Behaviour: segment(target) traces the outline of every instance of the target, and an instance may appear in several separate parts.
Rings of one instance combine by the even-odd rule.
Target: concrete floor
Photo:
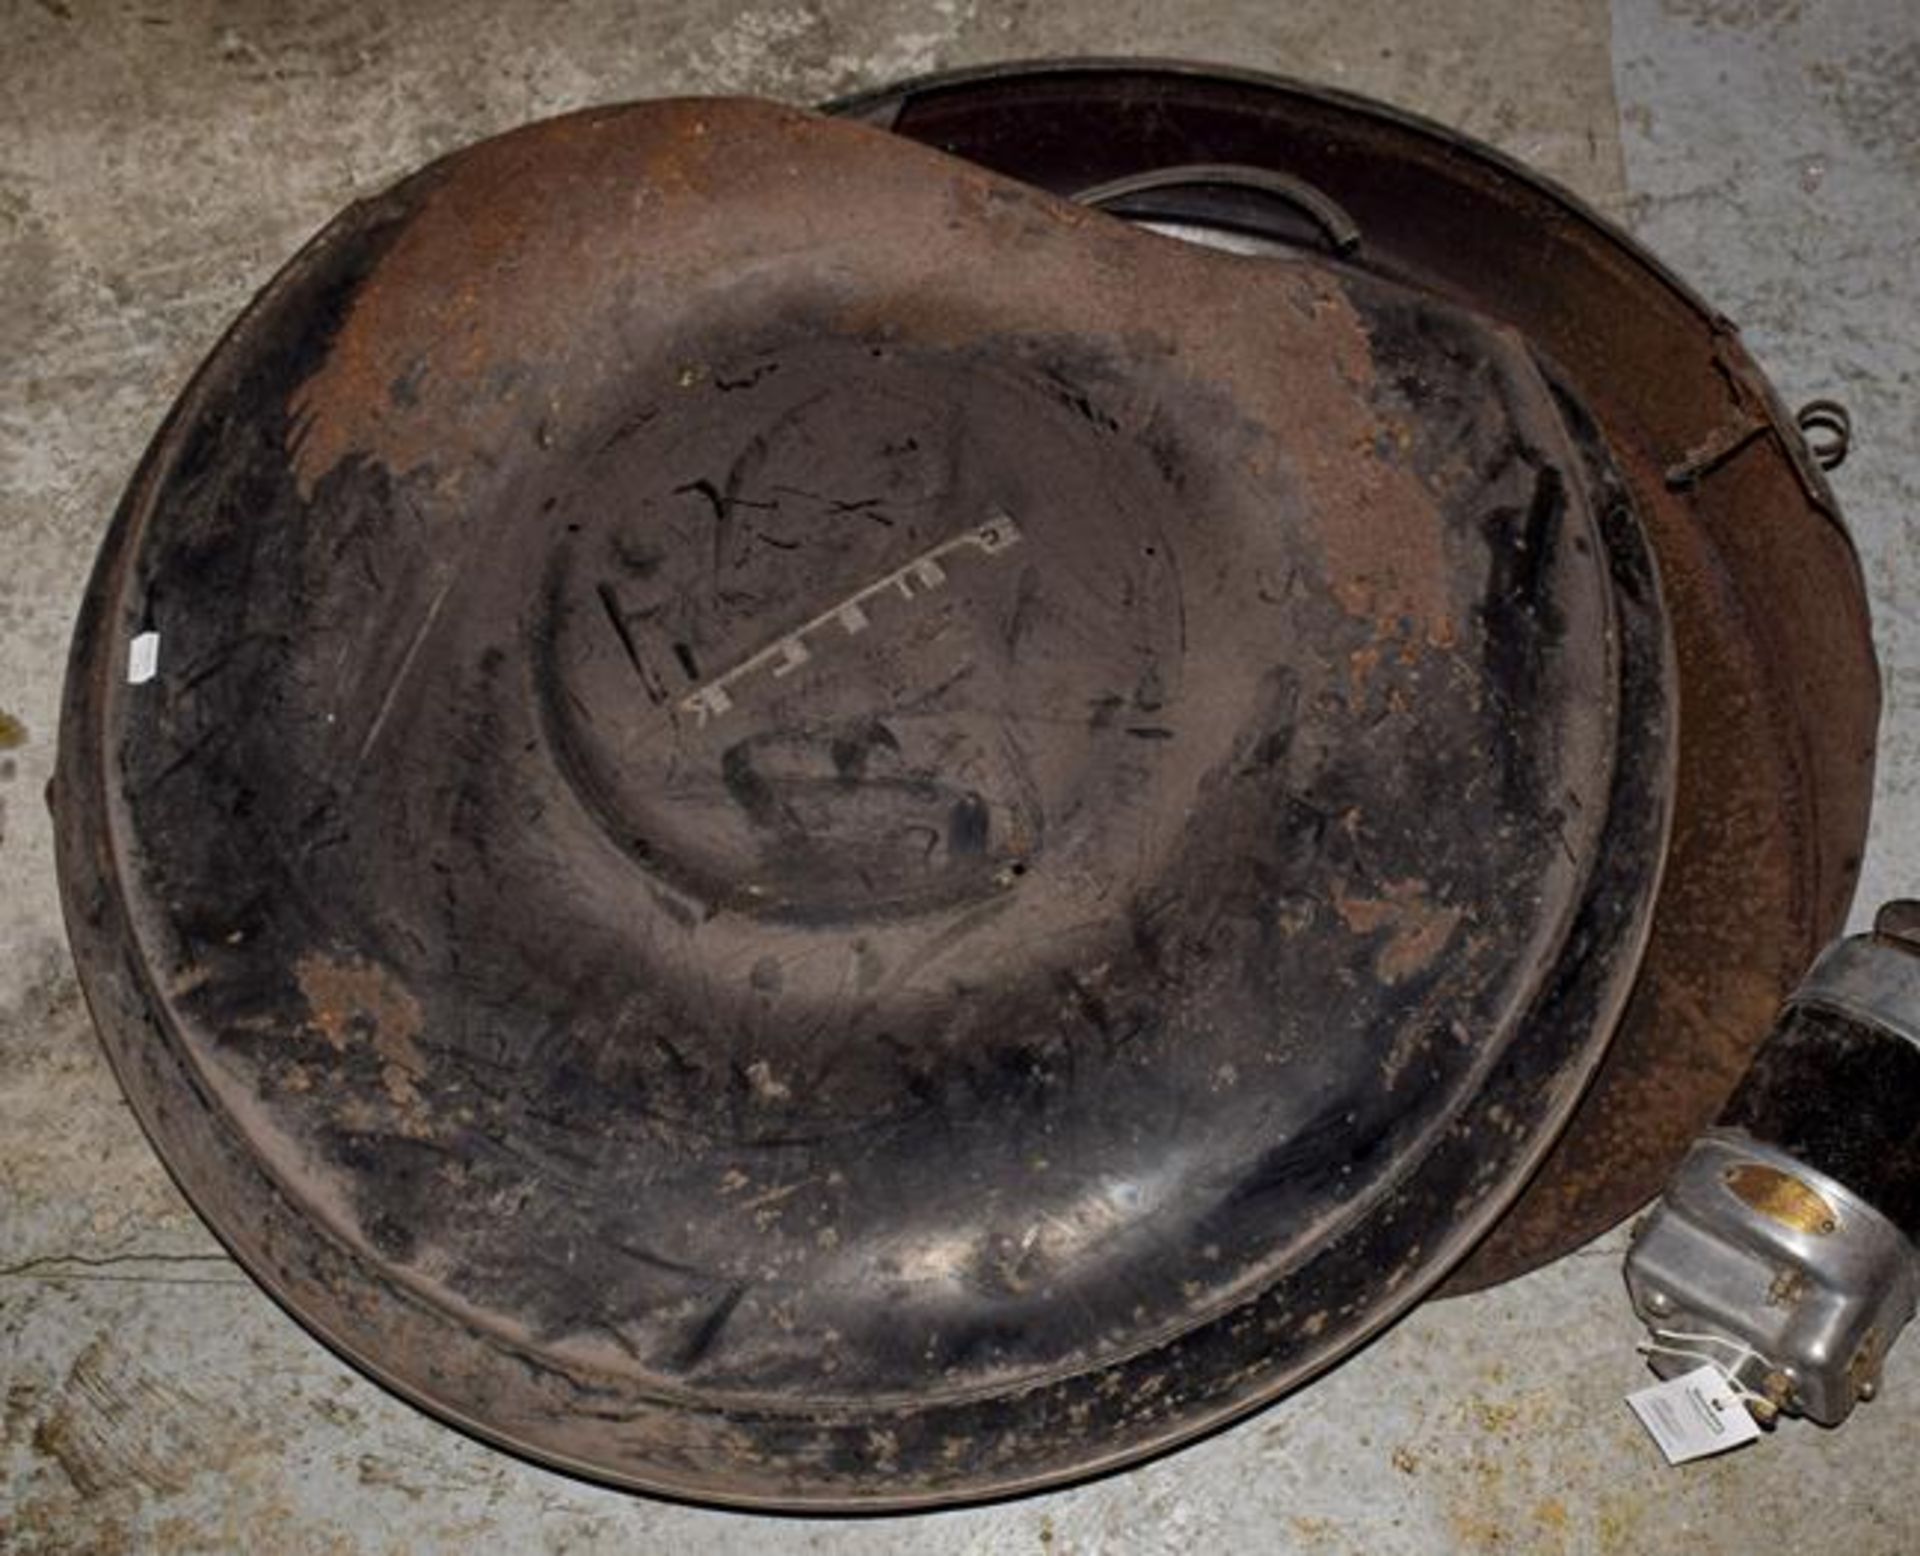
[[[1838,1434],[1792,1424],[1752,1449],[1680,1471],[1665,1469],[1619,1400],[1644,1380],[1618,1276],[1619,1234],[1519,1284],[1423,1310],[1320,1384],[1206,1444],[1101,1484],[998,1508],[877,1524],[762,1520],[675,1507],[587,1487],[514,1461],[436,1425],[332,1360],[225,1259],[153,1161],[100,1059],[63,950],[44,807],[66,637],[94,547],[145,440],[224,320],[333,209],[432,154],[512,123],[590,102],[683,91],[756,91],[803,101],[933,67],[1042,53],[1163,53],[1262,67],[1368,91],[1450,122],[1534,162],[1628,223],[1747,330],[1789,401],[1834,392],[1856,413],[1856,452],[1837,480],[1873,585],[1889,693],[1879,799],[1862,903],[1914,887],[1905,859],[1920,836],[1920,457],[1920,19],[1908,0],[1500,0],[1460,7],[1354,0],[1049,3],[666,0],[662,4],[178,5],[2,0],[0,24],[0,1277],[0,1551],[893,1551],[1605,1551],[1807,1549],[1893,1553],[1920,1549],[1920,1514],[1903,1482],[1920,1436],[1920,1339],[1894,1354],[1884,1396]]]

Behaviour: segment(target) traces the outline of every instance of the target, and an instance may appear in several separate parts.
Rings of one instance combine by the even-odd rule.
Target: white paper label
[[[1719,1368],[1710,1364],[1628,1395],[1626,1402],[1655,1440],[1670,1464],[1680,1464],[1740,1446],[1759,1438],[1762,1431]]]
[[[141,685],[151,681],[157,672],[160,641],[159,632],[149,630],[138,634],[130,640],[127,675],[128,684]]]

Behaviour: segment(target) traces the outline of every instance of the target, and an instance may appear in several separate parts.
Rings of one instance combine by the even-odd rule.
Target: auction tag
[[[1718,1367],[1709,1364],[1628,1395],[1626,1402],[1655,1440],[1670,1464],[1680,1464],[1746,1444],[1761,1436],[1761,1429]]]

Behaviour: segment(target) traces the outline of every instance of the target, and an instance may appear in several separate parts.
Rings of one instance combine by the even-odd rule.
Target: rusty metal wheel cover
[[[1443,503],[1418,414],[1403,429],[1449,551],[1432,580],[1346,548],[1337,479],[1287,508],[1318,539],[1265,540],[1245,476],[1219,473],[1222,415],[1250,426],[1247,472],[1302,471],[1330,427],[1290,425],[1263,388],[1278,336],[1195,324],[1227,311],[1223,264],[862,130],[744,105],[640,106],[541,125],[460,154],[342,217],[261,296],[174,411],[114,525],[77,635],[57,790],[63,886],[82,976],[118,1075],[171,1170],[247,1267],[313,1329],[398,1390],[496,1441],[623,1484],[751,1506],[903,1507],[1005,1493],[1127,1462],[1234,1416],[1326,1366],[1434,1285],[1499,1214],[1563,1121],[1614,1025],[1645,931],[1667,811],[1662,624],[1630,493],[1553,359],[1492,419],[1534,462]],[[1231,292],[1366,318],[1434,321],[1517,365],[1525,352],[1431,294],[1303,263]],[[1512,842],[1440,823],[1420,800],[1506,743],[1529,776],[1503,799]],[[914,523],[843,481],[887,469],[920,434],[949,438]],[[1434,668],[1515,654],[1532,680],[1501,729]],[[1304,566],[1296,613],[1267,649],[1294,679],[1245,675],[1247,611]],[[1512,557],[1550,469],[1570,546],[1515,591]],[[1216,822],[1156,853],[1138,846],[1140,816],[1204,789]],[[1071,729],[1040,776],[979,733],[983,706],[1002,730]],[[1115,838],[1130,838],[1125,910],[1087,912]],[[128,642],[156,630],[171,676],[122,685]],[[659,635],[710,548],[709,617]],[[1198,349],[1199,383],[1140,349],[1148,325]],[[787,488],[790,525],[728,530]],[[1532,922],[1489,929],[1517,888],[1542,904]],[[1376,446],[1337,467],[1373,479],[1400,458]],[[1424,133],[1345,105],[1353,133]],[[1280,547],[1194,583],[1182,565]],[[1319,742],[1305,783],[1279,732]],[[934,664],[986,666],[977,696]],[[1404,718],[1387,760],[1362,732]],[[843,536],[813,570],[782,555]],[[1400,364],[1447,372],[1411,335]],[[712,580],[751,551],[733,600]]]

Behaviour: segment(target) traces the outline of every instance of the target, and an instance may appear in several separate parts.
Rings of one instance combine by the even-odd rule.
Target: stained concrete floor
[[[1662,1466],[1619,1401],[1643,1380],[1618,1279],[1619,1234],[1508,1288],[1425,1308],[1326,1380],[1204,1445],[1103,1483],[1003,1507],[877,1524],[752,1519],[632,1499],[528,1467],[435,1425],[330,1358],[228,1263],[151,1158],[94,1046],[59,928],[42,788],[49,775],[65,640],[93,550],[143,443],[226,317],[335,208],[436,152],[521,120],[591,102],[681,91],[757,91],[802,102],[934,67],[1046,53],[1162,53],[1264,68],[1361,89],[1440,118],[1534,162],[1625,222],[1740,322],[1790,401],[1833,392],[1855,410],[1857,451],[1836,480],[1871,578],[1889,696],[1863,905],[1908,888],[1920,822],[1920,209],[1920,16],[1907,0],[1515,0],[1413,7],[1377,0],[1026,3],[674,0],[659,4],[178,5],[6,0],[0,7],[0,712],[0,1132],[0,1551],[1030,1551],[1753,1551],[1905,1552],[1920,1548],[1920,1515],[1903,1480],[1920,1439],[1920,1339],[1894,1355],[1884,1396],[1838,1434],[1795,1425],[1743,1453],[1676,1472]]]

